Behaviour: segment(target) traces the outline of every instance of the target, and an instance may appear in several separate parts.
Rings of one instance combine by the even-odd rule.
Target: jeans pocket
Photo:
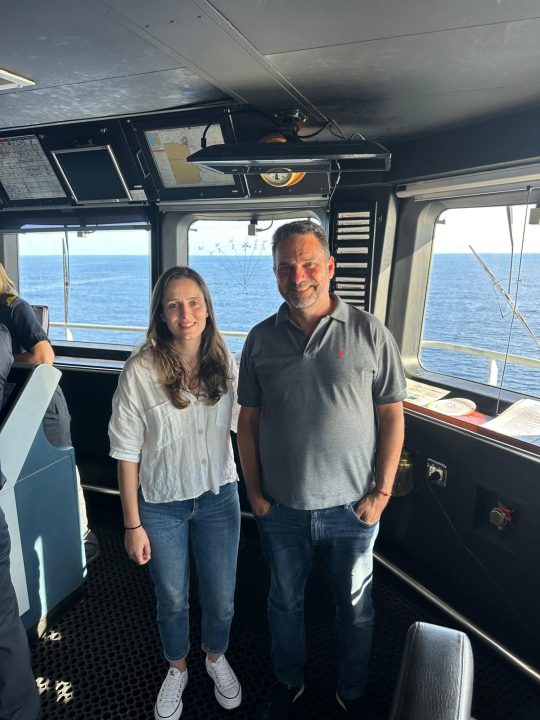
[[[253,518],[254,517],[256,521],[263,521],[269,518],[273,515],[278,503],[272,501],[270,509],[267,513],[261,516],[262,515],[257,515],[253,514]]]
[[[374,523],[366,523],[363,519],[359,518],[355,510],[356,503],[349,503],[346,507],[347,511],[348,510],[353,514],[356,521],[360,526],[370,529],[375,528],[378,524],[378,520]]]

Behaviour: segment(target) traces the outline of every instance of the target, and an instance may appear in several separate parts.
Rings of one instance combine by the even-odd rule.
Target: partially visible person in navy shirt
[[[10,574],[10,537],[4,514],[0,504],[0,719],[5,720],[34,720],[39,716],[40,704],[36,685],[32,672],[27,638],[19,616],[17,600]],[[6,327],[0,324],[0,408],[2,403],[4,385],[13,361],[10,333]],[[0,468],[0,490],[6,481]]]
[[[31,305],[18,294],[14,284],[0,262],[0,321],[8,330],[11,336],[13,356],[15,360],[35,364],[53,364],[55,355],[47,335],[38,320]],[[72,446],[70,427],[71,419],[62,389],[58,386],[43,419],[43,428],[49,442],[56,447]],[[99,555],[99,543],[94,533],[89,529],[84,496],[78,477],[78,488],[81,531],[85,546],[86,559],[89,563]]]

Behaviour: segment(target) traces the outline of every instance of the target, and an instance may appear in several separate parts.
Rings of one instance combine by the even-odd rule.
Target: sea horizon
[[[436,253],[433,257],[427,308],[423,319],[424,339],[475,347],[518,355],[540,360],[540,350],[522,324],[512,316],[512,311],[491,279],[470,253]],[[67,322],[147,327],[150,291],[149,258],[142,255],[70,255],[70,279]],[[271,255],[226,255],[220,252],[210,255],[191,254],[189,264],[202,275],[209,286],[219,328],[223,331],[248,332],[253,325],[276,312],[282,301],[276,287]],[[20,255],[20,294],[31,303],[48,305],[51,322],[65,322],[62,256],[58,255]],[[521,259],[522,274],[518,289],[518,306],[534,336],[540,337],[540,253],[524,253]],[[488,382],[490,360],[457,353],[423,348],[422,365],[431,371]],[[144,332],[104,331],[72,328],[73,341],[137,345],[143,340]],[[505,387],[540,396],[540,369],[508,364],[505,373]],[[484,253],[481,257],[499,282],[514,297],[519,256],[513,257],[513,282],[509,286],[509,253]],[[65,340],[64,328],[51,326],[50,340]],[[238,353],[243,343],[243,339],[227,338],[229,347]],[[511,327],[512,332],[510,344],[507,336]]]

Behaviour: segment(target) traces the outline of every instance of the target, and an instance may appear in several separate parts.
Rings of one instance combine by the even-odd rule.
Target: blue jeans
[[[374,613],[371,596],[373,557],[373,547],[378,531],[378,524],[369,525],[358,519],[354,511],[354,504],[311,511],[295,510],[275,502],[267,515],[256,518],[261,537],[264,554],[271,568],[271,585],[268,601],[268,614],[272,640],[272,655],[277,680],[291,686],[300,686],[303,681],[305,654],[304,611],[304,591],[315,546],[320,546],[336,596],[336,630],[338,657],[338,691],[343,698],[355,699],[361,696],[366,686],[373,630]]]
[[[240,512],[237,482],[221,486],[218,496],[208,490],[196,499],[163,503],[147,503],[139,493],[139,505],[141,521],[149,537],[152,556],[149,565],[156,592],[158,628],[166,659],[172,661],[185,658],[189,650],[189,543],[192,548],[198,574],[199,596],[202,612],[202,647],[206,653],[224,654],[228,645],[229,633],[234,611],[234,597],[240,524]]]

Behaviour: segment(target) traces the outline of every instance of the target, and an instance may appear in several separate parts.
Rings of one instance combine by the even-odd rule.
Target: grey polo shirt
[[[276,314],[254,327],[249,334],[242,353],[239,380],[239,403],[246,407],[261,407],[259,449],[261,464],[262,493],[289,507],[304,510],[325,508],[356,501],[371,490],[374,476],[377,434],[375,405],[402,401],[406,396],[406,382],[395,341],[382,323],[372,315],[348,305],[337,298],[335,310],[321,321],[310,338],[289,320],[288,306],[284,303]]]

